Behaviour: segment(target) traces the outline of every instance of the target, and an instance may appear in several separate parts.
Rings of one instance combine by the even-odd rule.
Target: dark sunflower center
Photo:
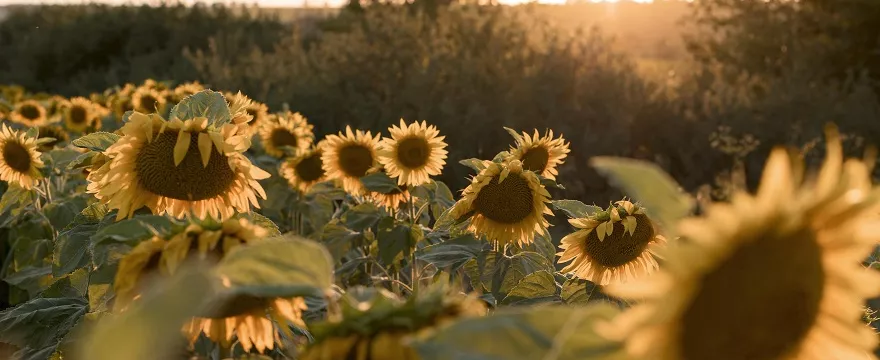
[[[22,144],[14,141],[7,141],[4,145],[2,151],[3,158],[8,166],[17,172],[24,173],[29,171],[32,161],[30,153]]]
[[[699,282],[699,290],[683,314],[680,345],[683,360],[708,359],[729,360],[750,359],[779,359],[799,345],[818,317],[825,279],[821,250],[812,231],[804,229],[796,233],[786,234],[749,234],[758,237],[754,242],[739,247],[715,269],[704,276]],[[717,320],[719,311],[724,313],[724,324],[720,328]]]
[[[528,149],[523,153],[521,161],[523,165],[523,168],[540,174],[546,167],[549,161],[550,155],[547,148],[542,146],[543,147],[536,147]]]
[[[81,124],[87,122],[87,112],[83,107],[79,106],[75,106],[70,109],[70,116],[71,122],[77,124]]]
[[[60,142],[65,140],[66,136],[62,133],[56,129],[51,127],[46,128],[40,128],[39,134],[40,132],[39,138],[52,138],[56,139],[50,142],[41,144],[41,149],[50,149],[54,148],[54,146]]]
[[[347,176],[360,178],[364,176],[369,169],[373,166],[374,158],[371,150],[360,144],[354,144],[343,147],[339,152],[339,165],[341,169]]]
[[[28,104],[22,106],[19,111],[20,115],[30,120],[35,120],[40,118],[40,112],[37,107],[33,105]]]
[[[267,307],[268,303],[267,299],[257,297],[249,295],[236,295],[232,298],[224,301],[220,301],[212,306],[201,314],[198,315],[201,317],[220,319],[245,314],[264,309]]]
[[[515,224],[527,218],[534,210],[533,199],[534,195],[526,179],[518,174],[510,173],[503,182],[498,183],[500,176],[496,175],[492,180],[479,191],[473,204],[476,211],[491,220],[505,224]]]
[[[298,138],[295,134],[288,130],[283,128],[277,128],[271,132],[270,137],[272,144],[277,147],[286,146],[296,147],[298,142]]]
[[[398,144],[398,160],[405,166],[409,168],[418,168],[424,166],[429,160],[431,149],[426,139],[422,137],[410,137],[401,140]]]
[[[254,125],[257,123],[258,117],[258,112],[254,109],[249,109],[246,109],[246,113],[252,117],[252,119],[250,123],[248,124],[253,125]]]
[[[315,181],[323,177],[325,173],[322,164],[321,156],[318,152],[301,160],[295,167],[296,176],[303,181],[308,182]]]
[[[604,237],[604,240],[600,241],[596,231],[590,232],[586,239],[586,243],[585,250],[590,259],[603,266],[611,268],[622,266],[639,257],[645,250],[654,237],[655,233],[652,225],[649,219],[646,215],[639,214],[634,216],[637,222],[635,231],[631,235],[626,231],[622,222],[615,222],[612,235]]]
[[[212,148],[210,158],[207,167],[203,167],[198,146],[198,133],[192,133],[189,148],[181,163],[175,167],[173,152],[178,136],[178,131],[167,131],[154,137],[153,141],[144,145],[136,156],[135,169],[140,186],[155,194],[179,200],[195,201],[209,199],[227,192],[235,179],[235,173],[229,166],[225,155]]]
[[[154,97],[151,95],[143,95],[141,98],[141,104],[142,110],[149,111],[156,111],[157,109],[158,100]]]

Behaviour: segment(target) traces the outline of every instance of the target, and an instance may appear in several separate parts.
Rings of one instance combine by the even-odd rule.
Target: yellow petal
[[[212,142],[209,135],[203,132],[199,134],[198,141],[198,145],[203,165],[203,167],[207,167],[210,159],[212,148]]]
[[[612,207],[610,215],[611,221],[612,222],[620,221],[621,219],[621,217],[617,209]]]
[[[175,166],[179,165],[182,161],[186,155],[191,141],[190,133],[185,131],[180,131],[178,134],[178,138],[174,148],[174,160]]]
[[[636,228],[637,222],[636,218],[633,216],[627,216],[622,222],[624,226],[625,232],[628,232],[631,236],[633,235]]]
[[[606,228],[609,223],[603,222],[596,227],[596,232],[598,237],[600,241],[603,241],[606,234]]]
[[[510,169],[507,167],[505,167],[500,174],[498,182],[499,184],[503,182],[509,174],[510,173]]]

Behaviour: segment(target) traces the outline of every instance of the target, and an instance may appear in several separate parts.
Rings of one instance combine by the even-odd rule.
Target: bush
[[[0,83],[15,83],[33,91],[45,91],[69,96],[98,91],[127,82],[139,83],[148,78],[171,79],[181,81],[196,80],[196,73],[190,62],[181,56],[183,49],[207,49],[209,38],[221,34],[237,34],[240,42],[235,45],[242,51],[252,48],[269,49],[286,29],[279,21],[262,16],[252,16],[244,9],[199,5],[191,7],[177,4],[154,7],[112,6],[102,5],[68,6],[51,5],[13,8],[7,19],[0,24]]]

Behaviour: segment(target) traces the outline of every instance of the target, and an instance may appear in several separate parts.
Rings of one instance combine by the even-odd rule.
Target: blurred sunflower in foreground
[[[10,121],[29,127],[38,126],[44,124],[47,120],[47,111],[45,107],[36,100],[25,100],[15,104],[13,111],[8,116]]]
[[[816,178],[804,184],[800,178],[800,159],[794,166],[785,149],[776,149],[770,155],[757,194],[736,193],[729,204],[712,204],[704,217],[687,219],[679,224],[680,235],[687,241],[669,250],[665,269],[644,279],[607,288],[610,294],[641,302],[599,330],[608,337],[625,341],[630,355],[647,359],[719,359],[868,359],[877,342],[877,335],[861,321],[865,299],[880,294],[880,274],[862,267],[861,263],[880,240],[880,221],[877,217],[879,191],[871,186],[870,165],[854,159],[843,161],[842,148],[836,128],[830,126],[826,129],[828,150],[825,161]]]
[[[0,127],[0,180],[13,184],[25,189],[31,189],[34,185],[42,176],[40,170],[44,165],[40,158],[41,154],[38,150],[39,142],[37,138],[29,137],[27,133],[15,131],[3,124]]]
[[[622,200],[611,206],[606,211],[601,211],[584,218],[570,219],[569,223],[579,230],[561,239],[559,264],[571,262],[561,271],[573,274],[577,277],[601,285],[626,282],[649,274],[657,270],[658,264],[655,259],[657,247],[666,243],[665,238],[657,234],[654,225],[641,206]]]
[[[284,147],[289,147],[293,149],[295,155],[309,148],[314,139],[313,128],[301,114],[289,112],[282,114],[270,115],[266,121],[262,122],[259,128],[259,132],[265,152],[270,155],[276,157],[281,157],[285,156]]]
[[[316,147],[310,150],[303,152],[297,156],[285,160],[280,166],[280,173],[288,182],[291,187],[304,193],[308,191],[313,185],[326,180],[326,174],[323,167],[322,154],[322,143],[319,143]]]
[[[68,130],[81,133],[85,133],[89,130],[99,130],[102,124],[101,119],[106,113],[103,108],[88,99],[81,97],[75,97],[63,106],[63,117],[65,126]]]
[[[460,222],[470,218],[469,230],[479,236],[484,236],[489,240],[504,244],[515,243],[526,245],[532,242],[537,232],[545,232],[549,223],[543,215],[554,215],[546,204],[550,202],[550,195],[534,173],[523,169],[522,163],[517,160],[504,163],[497,163],[490,161],[483,161],[484,169],[474,178],[469,186],[463,191],[461,199],[450,209],[450,214]]]
[[[377,149],[380,135],[372,136],[371,131],[364,132],[360,130],[352,131],[351,127],[346,126],[345,133],[341,132],[337,135],[328,135],[325,139],[325,143],[322,156],[323,166],[328,178],[341,181],[345,191],[356,196],[365,194],[366,190],[360,179],[366,175],[372,169],[378,165]]]
[[[244,219],[229,219],[216,226],[191,224],[183,231],[167,239],[156,237],[142,242],[120,260],[114,284],[116,295],[114,311],[124,311],[132,302],[137,300],[149,282],[150,276],[171,276],[187,260],[217,262],[235,248],[263,240],[268,234],[267,230]],[[194,317],[184,325],[182,331],[192,346],[201,334],[229,349],[235,338],[245,351],[256,350],[260,352],[274,348],[275,341],[280,341],[274,323],[280,324],[279,329],[286,332],[288,323],[305,328],[301,312],[306,309],[304,299],[263,298],[246,295],[238,295],[212,306],[199,317]]]
[[[440,282],[409,298],[403,303],[392,294],[380,289],[368,301],[360,301],[347,297],[342,300],[343,313],[347,315],[344,319],[311,326],[315,340],[298,359],[309,360],[368,359],[377,360],[418,360],[419,356],[405,341],[409,337],[422,332],[429,332],[462,318],[482,316],[486,314],[486,308],[483,302],[476,297],[451,294]]]
[[[102,153],[110,159],[88,175],[88,192],[113,209],[119,209],[117,219],[131,217],[136,209],[146,206],[155,214],[169,214],[177,218],[192,215],[202,219],[208,216],[220,220],[231,217],[235,212],[248,212],[251,205],[258,208],[257,196],[266,198],[265,192],[257,180],[268,178],[269,174],[253,164],[243,153],[251,145],[245,124],[226,124],[219,127],[209,126],[206,118],[167,121],[156,114],[148,115],[135,111],[120,130],[122,137]]]
[[[435,126],[429,126],[424,120],[420,125],[417,121],[408,125],[401,118],[399,126],[393,126],[388,129],[392,137],[381,140],[378,153],[380,163],[384,166],[390,177],[397,178],[398,185],[418,186],[430,181],[429,176],[440,175],[448,152],[444,149],[448,145],[444,142],[445,136],[439,136],[439,132]]]
[[[558,172],[557,167],[562,164],[570,151],[569,146],[561,136],[554,139],[554,135],[552,130],[548,130],[542,138],[536,129],[533,136],[523,132],[521,137],[516,138],[516,146],[511,148],[508,159],[515,159],[521,161],[524,169],[532,171],[545,178],[554,179]]]

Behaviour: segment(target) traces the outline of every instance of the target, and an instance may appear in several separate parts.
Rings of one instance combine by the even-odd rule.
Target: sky
[[[94,2],[116,4],[133,3],[137,4],[162,2],[159,0],[94,0],[90,1],[78,0],[0,0],[0,6],[14,4],[37,4],[42,3],[65,4],[79,4],[89,2]],[[302,5],[305,0],[239,0],[233,2],[239,4],[258,4],[265,7],[298,7]],[[628,1],[644,3],[649,3],[654,0],[588,0],[594,2],[609,2]],[[516,4],[530,1],[532,0],[498,0],[503,4]],[[200,2],[209,3],[231,3],[234,1],[224,0],[203,0]],[[539,3],[565,3],[565,0],[538,0]],[[324,4],[325,0],[312,0],[308,0],[309,3],[317,5]],[[348,2],[345,0],[326,0],[329,4],[343,3]],[[184,3],[191,4],[195,2],[194,0],[183,0]]]

